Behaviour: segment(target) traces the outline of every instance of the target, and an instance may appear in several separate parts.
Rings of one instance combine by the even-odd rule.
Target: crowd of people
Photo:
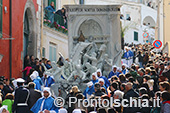
[[[0,103],[2,107],[0,109],[0,113],[32,113],[30,112],[37,113],[170,113],[170,86],[169,82],[170,78],[170,63],[168,53],[157,52],[152,45],[147,44],[143,45],[125,44],[122,57],[122,66],[120,67],[114,65],[111,70],[108,76],[103,76],[101,68],[99,69],[91,75],[91,79],[87,82],[87,86],[84,91],[77,86],[73,86],[70,91],[67,95],[65,99],[65,105],[59,107],[55,105],[55,97],[62,96],[52,94],[50,88],[55,82],[54,78],[44,73],[47,69],[52,69],[51,61],[44,58],[40,59],[36,58],[33,56],[25,56],[24,63],[24,69],[20,71],[24,73],[24,79],[20,78],[14,79],[8,79],[3,76],[0,77],[0,88],[1,94]],[[71,103],[71,107],[67,105],[71,102],[70,97],[74,97],[78,100],[91,99],[96,99],[101,98],[109,101],[111,106],[106,107],[97,103],[97,108],[93,102],[90,106],[85,107],[76,103]],[[130,100],[131,96],[134,99],[148,100],[150,107],[128,106],[124,107],[121,102],[124,99]],[[120,99],[120,107],[115,106],[115,103],[111,103],[110,99],[111,97],[114,99]],[[154,99],[160,99],[156,105],[157,106],[152,106],[154,103]],[[132,105],[135,103],[131,103]]]

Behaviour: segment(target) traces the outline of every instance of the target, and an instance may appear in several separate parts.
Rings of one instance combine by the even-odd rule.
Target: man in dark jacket
[[[35,87],[35,83],[31,82],[28,84],[28,86],[30,93],[30,103],[29,107],[31,108],[36,102],[38,99],[42,97],[41,92],[38,90],[34,89]]]
[[[128,82],[125,87],[127,91],[124,95],[123,99],[128,99],[126,100],[130,101],[130,97],[134,98],[138,98],[139,96],[139,94],[132,88],[133,86],[133,84],[129,82]],[[128,107],[124,107],[123,112],[124,113],[135,113],[139,111],[139,108],[137,107],[129,107],[130,103],[129,102],[125,104],[128,104]]]
[[[9,79],[5,79],[4,89],[3,90],[6,96],[7,93],[12,93],[14,89],[10,86],[10,80]]]
[[[30,93],[28,89],[24,88],[23,85],[25,81],[26,80],[21,79],[23,78],[19,78],[16,80],[18,87],[15,91],[15,95],[13,96],[15,96],[14,103],[12,108],[12,112],[19,113],[30,113],[29,110],[29,97]]]
[[[64,19],[66,19],[65,10],[63,7],[62,9],[57,11],[56,13],[62,17]]]

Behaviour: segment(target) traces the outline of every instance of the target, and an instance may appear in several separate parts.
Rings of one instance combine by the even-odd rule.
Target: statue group
[[[97,46],[97,44],[93,41],[93,37],[89,37],[87,40],[81,41],[77,43],[74,47],[72,52],[71,53],[71,59],[65,59],[61,53],[59,53],[60,57],[58,62],[63,62],[61,63],[57,63],[54,61],[51,62],[52,68],[48,70],[44,73],[54,77],[55,81],[55,85],[52,86],[53,91],[56,96],[60,95],[64,96],[65,95],[66,97],[66,94],[72,86],[76,85],[82,90],[84,90],[86,87],[86,83],[90,81],[92,73],[96,72],[98,70],[96,69],[101,69],[103,73],[103,75],[107,77],[110,71],[113,64],[113,60],[109,58],[109,56],[107,53],[107,47],[104,43]],[[60,88],[60,92],[59,90]]]

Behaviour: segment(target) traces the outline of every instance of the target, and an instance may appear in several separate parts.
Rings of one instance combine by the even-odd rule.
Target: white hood
[[[94,77],[95,75],[96,81],[98,79],[97,72],[93,72],[95,73],[92,73],[91,80],[93,75]]]
[[[99,69],[95,72],[100,72],[100,78],[102,75],[101,69]]]

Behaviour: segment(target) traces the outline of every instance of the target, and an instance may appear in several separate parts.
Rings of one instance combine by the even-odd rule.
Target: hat
[[[115,65],[111,68],[117,68],[117,66]]]
[[[20,78],[19,78],[15,80],[17,83],[24,83],[26,81],[24,79]]]
[[[50,94],[49,95],[48,97],[52,96],[51,95],[51,92],[49,87],[44,87],[43,92],[46,91]]]
[[[15,88],[17,88],[17,82],[18,81],[14,80],[12,82]]]
[[[80,109],[74,109],[72,113],[82,113]]]
[[[100,72],[100,78],[102,75],[101,69],[99,69],[95,72]]]
[[[30,76],[31,80],[32,80],[36,79],[39,75],[40,74],[36,71],[34,71]]]
[[[105,83],[104,79],[103,78],[99,78],[99,82],[101,82]]]
[[[95,76],[96,80],[98,79],[97,73],[96,72],[91,74],[93,75],[91,76]],[[91,77],[91,79],[92,79],[92,78]]]
[[[87,83],[88,88],[89,87],[93,85],[93,82],[91,81]]]
[[[127,64],[123,63],[122,66],[125,66],[125,68],[128,67]]]
[[[59,109],[58,113],[68,113],[66,109],[64,108],[60,108],[62,109]]]
[[[7,111],[8,106],[7,105],[3,105],[0,109],[0,113],[2,113],[3,109],[6,109]]]

